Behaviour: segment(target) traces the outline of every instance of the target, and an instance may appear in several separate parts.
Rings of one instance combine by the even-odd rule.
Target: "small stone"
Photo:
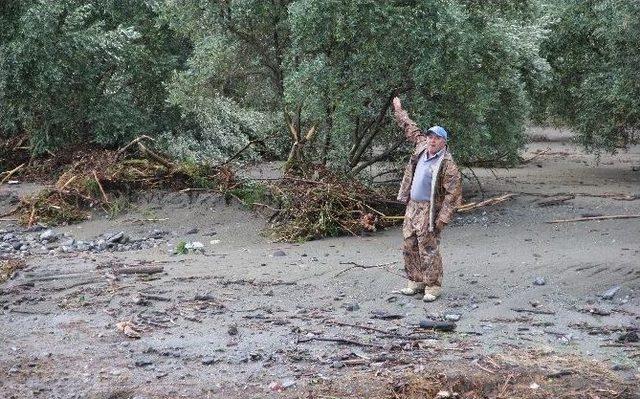
[[[50,241],[55,239],[56,237],[55,233],[50,229],[48,229],[43,232],[39,235],[40,240],[48,240]]]
[[[194,251],[198,250],[202,250],[204,248],[204,244],[200,243],[202,242],[195,241],[194,242],[190,242],[185,245],[185,248],[189,250],[194,250]]]
[[[637,331],[630,331],[620,335],[617,339],[618,342],[630,343],[639,342],[640,338]]]
[[[613,299],[616,294],[621,288],[619,285],[611,288],[600,295],[603,300],[609,300]]]
[[[360,309],[360,306],[356,303],[349,303],[351,304],[347,304],[343,307],[348,311],[356,311]]]
[[[546,279],[545,281],[544,277],[536,277],[533,283],[533,284],[538,286],[542,286],[546,284]]]
[[[295,385],[296,385],[296,381],[292,379],[286,379],[281,382],[281,386],[285,389],[286,389]]]
[[[611,368],[611,370],[616,371],[624,371],[629,369],[629,367],[621,364],[614,364]]]
[[[286,254],[285,252],[281,250],[279,250],[275,251],[272,255],[274,257],[281,257],[286,256]]]
[[[216,363],[217,361],[218,360],[213,357],[204,357],[201,361],[202,364],[205,365],[211,365]]]
[[[121,231],[121,232],[115,234],[109,237],[106,241],[109,243],[118,243],[123,238],[124,234],[125,233]]]
[[[445,314],[444,319],[450,321],[459,321],[461,317],[461,315],[459,314],[452,313],[450,314]]]
[[[143,367],[148,366],[153,364],[153,362],[149,359],[139,359],[135,361],[135,366],[138,367]]]
[[[193,228],[189,230],[184,234],[191,235],[196,234],[200,231],[199,230],[198,228]]]
[[[345,365],[344,363],[339,361],[336,361],[332,363],[331,367],[336,369],[340,369],[344,367],[345,367]]]
[[[228,334],[232,336],[234,336],[238,334],[239,333],[238,329],[236,325],[230,325],[228,329]]]

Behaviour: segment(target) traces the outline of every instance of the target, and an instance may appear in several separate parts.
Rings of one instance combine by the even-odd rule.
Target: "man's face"
[[[430,154],[434,154],[443,149],[446,145],[446,140],[434,134],[430,134],[427,136],[428,140],[428,149]]]

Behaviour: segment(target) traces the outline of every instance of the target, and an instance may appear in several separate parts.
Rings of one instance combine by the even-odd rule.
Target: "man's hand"
[[[401,110],[402,108],[400,99],[397,96],[393,98],[392,103],[394,111],[395,112],[397,112]]]

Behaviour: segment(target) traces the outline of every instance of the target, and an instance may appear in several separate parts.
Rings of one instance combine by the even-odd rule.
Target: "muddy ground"
[[[636,383],[640,372],[640,349],[635,342],[619,342],[619,338],[640,325],[640,219],[595,221],[548,224],[553,220],[599,215],[640,214],[640,147],[596,159],[573,144],[567,132],[534,128],[530,133],[535,139],[522,156],[530,162],[513,169],[475,170],[487,197],[515,192],[515,199],[458,216],[443,234],[442,251],[445,262],[444,297],[430,305],[396,292],[403,284],[400,229],[394,228],[364,237],[344,237],[297,244],[276,243],[262,234],[267,220],[234,204],[229,205],[213,194],[145,193],[129,212],[112,220],[99,216],[82,224],[52,229],[59,241],[72,239],[88,242],[122,231],[128,236],[148,239],[157,231],[164,232],[141,250],[67,251],[44,249],[26,257],[26,267],[0,286],[0,398],[166,398],[314,396],[314,389],[340,387],[346,398],[387,383],[393,376],[469,368],[495,373],[488,356],[504,355],[549,358],[541,368],[545,374],[566,371],[556,357],[570,357],[597,364],[625,382]],[[435,332],[416,329],[422,319],[459,318],[454,332]],[[39,187],[27,183],[2,187],[3,213],[11,207],[11,198]],[[203,243],[203,251],[172,254],[181,241]],[[162,267],[162,272],[149,274],[122,274],[123,267]],[[566,193],[576,198],[542,208],[538,202]],[[479,201],[475,184],[466,180],[465,201]],[[28,234],[5,219],[0,225],[4,234]],[[621,287],[609,300],[600,295],[617,286]]]

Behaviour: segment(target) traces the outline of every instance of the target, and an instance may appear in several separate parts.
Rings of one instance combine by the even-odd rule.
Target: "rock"
[[[437,393],[435,397],[437,399],[442,399],[449,398],[453,397],[451,393],[448,391],[446,391],[442,390]]]
[[[237,326],[235,325],[230,325],[228,329],[228,334],[232,336],[238,335],[239,332]]]
[[[624,371],[629,369],[630,367],[626,365],[620,364],[614,364],[611,368],[611,370],[616,371]]]
[[[169,234],[169,232],[164,230],[162,230],[154,229],[147,237],[147,239],[160,239]]]
[[[346,366],[345,365],[343,362],[339,361],[336,361],[332,363],[331,367],[336,369],[340,369]]]
[[[372,318],[376,319],[389,320],[396,320],[404,318],[404,315],[400,314],[392,313],[387,312],[383,310],[375,310],[371,312],[372,314]]]
[[[196,241],[193,242],[190,242],[185,245],[185,248],[189,250],[195,250],[193,251],[199,250],[203,250],[205,245],[200,242]]]
[[[201,363],[204,365],[212,365],[219,361],[216,358],[212,357],[204,357],[203,359],[202,357]]]
[[[193,228],[189,230],[184,234],[189,235],[197,234],[199,231],[199,229],[198,228]]]
[[[356,311],[360,309],[360,306],[356,303],[353,303],[349,304],[345,304],[344,307],[347,311]]]
[[[461,315],[460,314],[452,313],[450,314],[445,314],[444,318],[448,321],[459,321],[461,317]]]
[[[420,328],[427,329],[431,329],[439,331],[451,331],[455,330],[456,326],[455,322],[448,321],[444,321],[422,320],[419,324]]]
[[[6,241],[10,241],[16,238],[16,236],[15,235],[11,233],[8,233],[3,236],[3,241],[8,242]]]
[[[609,300],[613,299],[616,294],[621,288],[622,287],[618,285],[611,288],[600,295],[601,298],[605,300]]]
[[[52,229],[48,229],[43,232],[39,235],[40,240],[46,240],[51,241],[56,239],[57,238],[55,234]]]
[[[106,239],[107,242],[112,244],[120,242],[124,235],[124,232],[120,232],[110,236]]]
[[[71,238],[68,238],[66,239],[60,243],[61,246],[65,246],[70,247],[74,245],[75,243],[75,239]]]
[[[102,251],[106,250],[107,246],[107,242],[103,239],[96,240],[95,247],[97,251]]]
[[[137,359],[135,362],[135,366],[138,367],[143,367],[148,366],[153,364],[153,362],[149,359]]]
[[[544,277],[536,277],[533,283],[534,285],[541,286],[546,285],[546,281]]]
[[[286,256],[286,254],[285,252],[281,250],[279,250],[275,251],[272,255],[274,257],[281,257]]]
[[[286,379],[282,381],[281,384],[284,389],[286,389],[295,385],[296,385],[296,381],[292,379]]]
[[[625,333],[620,335],[617,339],[618,342],[630,343],[631,342],[639,342],[640,338],[637,331],[629,331]]]

